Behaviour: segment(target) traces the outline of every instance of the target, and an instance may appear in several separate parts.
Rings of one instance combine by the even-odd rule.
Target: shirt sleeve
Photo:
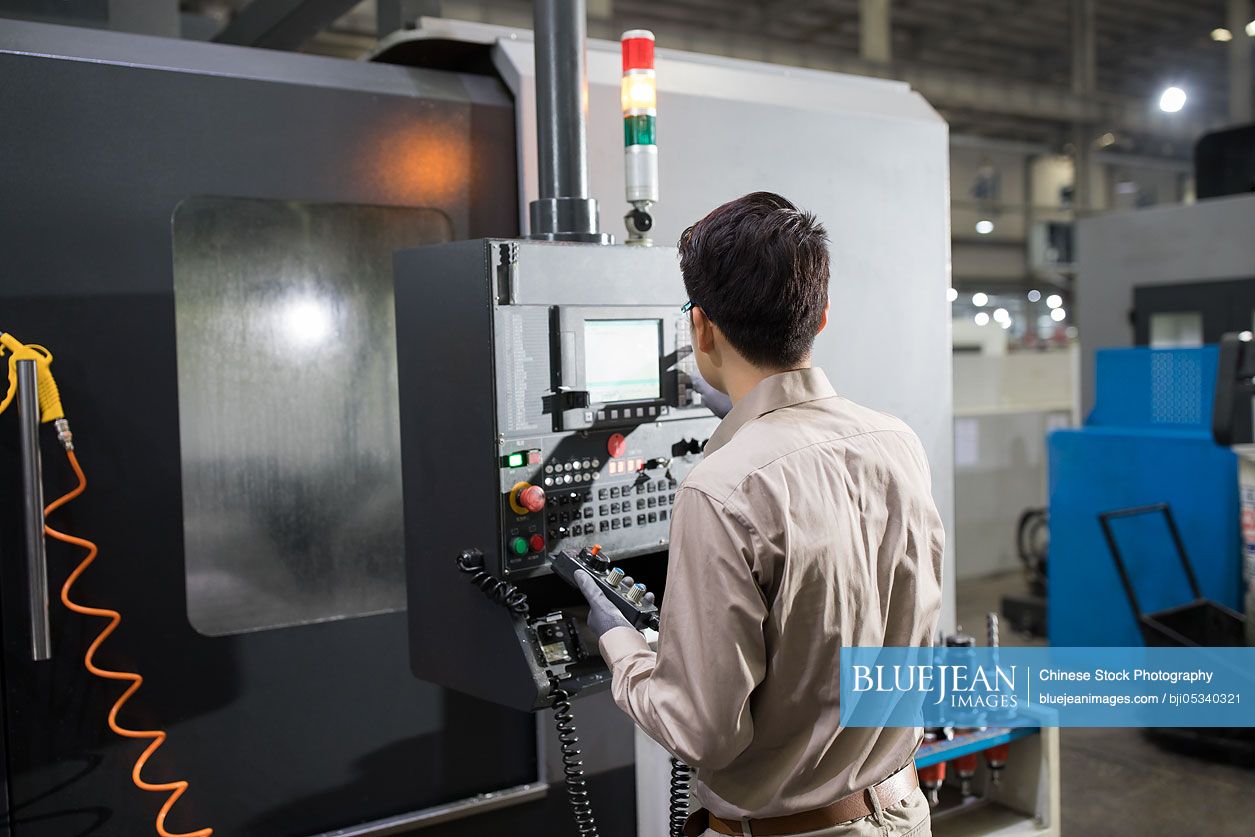
[[[754,534],[748,523],[700,490],[681,488],[673,507],[669,562],[657,653],[651,652],[642,635],[630,628],[614,628],[601,638],[600,649],[613,674],[612,693],[617,704],[653,739],[691,766],[717,770],[730,764],[749,744],[754,734],[750,695],[765,675],[766,655],[763,628],[767,615],[767,602],[754,576]]]

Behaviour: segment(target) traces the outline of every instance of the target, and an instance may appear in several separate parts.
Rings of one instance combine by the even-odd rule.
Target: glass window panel
[[[397,250],[451,239],[449,219],[436,210],[198,196],[181,203],[173,217],[175,307],[188,617],[200,633],[221,635],[404,609],[405,596],[392,273],[392,255]]]
[[[1201,312],[1191,311],[1189,312],[1166,312],[1152,313],[1150,320],[1150,347],[1155,348],[1176,348],[1195,347],[1203,345],[1203,317]]]

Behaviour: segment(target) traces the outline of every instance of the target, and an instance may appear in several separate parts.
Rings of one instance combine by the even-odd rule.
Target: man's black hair
[[[738,352],[755,365],[779,370],[794,368],[809,354],[820,325],[828,294],[829,269],[828,236],[814,215],[799,209],[782,196],[768,192],[754,192],[719,206],[683,232],[678,243],[684,284],[690,299],[716,325]]]

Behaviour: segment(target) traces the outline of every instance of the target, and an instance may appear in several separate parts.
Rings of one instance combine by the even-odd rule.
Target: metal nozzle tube
[[[36,362],[32,360],[17,360],[16,365],[22,465],[26,552],[31,634],[31,656],[34,661],[45,661],[52,657],[49,614],[46,548],[44,529],[42,474],[39,440],[40,411]]]

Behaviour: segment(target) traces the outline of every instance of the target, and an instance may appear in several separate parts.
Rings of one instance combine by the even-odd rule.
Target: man
[[[814,337],[827,325],[829,265],[826,232],[814,217],[777,195],[759,191],[722,205],[683,233],[679,246],[698,370],[710,385],[729,396],[732,408],[705,446],[705,456],[677,491],[671,526],[670,558],[657,654],[619,615],[588,576],[580,579],[603,656],[613,670],[613,698],[653,739],[696,769],[695,797],[704,808],[691,818],[688,833],[836,837],[931,834],[928,805],[918,787],[912,759],[921,730],[842,728],[839,713],[839,649],[843,646],[923,646],[931,643],[938,617],[944,532],[931,495],[929,470],[920,441],[903,422],[837,396],[822,371],[809,365]],[[875,363],[870,354],[850,363]]]

